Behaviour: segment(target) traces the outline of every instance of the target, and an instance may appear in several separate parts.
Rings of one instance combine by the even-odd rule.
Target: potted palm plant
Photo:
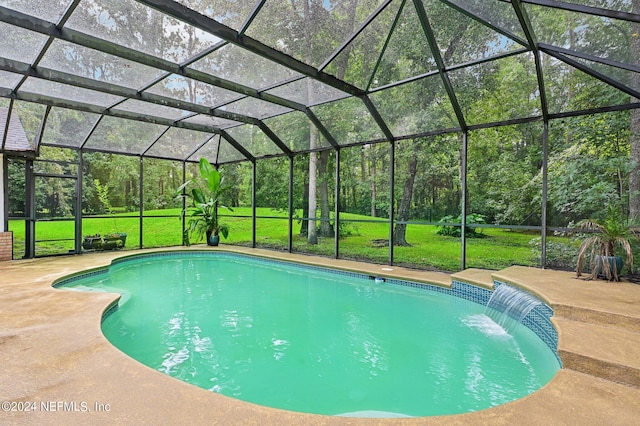
[[[578,252],[577,261],[577,274],[579,278],[587,263],[588,258],[591,274],[585,279],[593,279],[599,276],[610,281],[619,281],[621,271],[626,264],[631,271],[633,267],[633,254],[630,242],[640,237],[640,227],[631,220],[624,218],[620,208],[610,204],[607,210],[607,215],[603,220],[593,219],[586,219],[581,221],[576,225],[575,230],[583,234],[584,238]]]
[[[189,246],[191,241],[190,237],[195,236],[196,241],[201,239],[203,235],[206,235],[207,244],[213,246],[218,246],[220,235],[227,239],[229,229],[228,225],[219,221],[218,208],[225,208],[231,211],[233,209],[219,204],[220,198],[230,187],[224,185],[224,178],[219,171],[214,168],[206,158],[201,158],[199,162],[200,182],[203,189],[196,187],[192,188],[190,192],[183,193],[183,190],[192,183],[192,179],[186,182],[178,188],[179,197],[185,197],[191,200],[192,204],[191,208],[183,212],[183,216],[188,213],[189,219],[183,237],[184,243]]]

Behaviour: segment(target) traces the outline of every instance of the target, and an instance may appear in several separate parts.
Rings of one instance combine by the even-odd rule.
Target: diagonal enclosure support
[[[432,29],[423,4],[421,0],[412,0],[416,9],[420,23],[431,49],[431,52],[435,60],[446,91],[461,129],[465,130],[467,126],[463,113],[452,85],[447,73],[446,74],[445,65],[442,56],[438,47],[435,36]]]
[[[546,120],[549,114],[548,109],[548,103],[546,97],[546,93],[542,69],[542,65],[540,61],[540,56],[538,48],[538,44],[536,39],[529,19],[522,5],[521,0],[512,0],[512,5],[514,10],[525,33],[528,42],[532,49],[535,64],[538,86],[540,94],[540,98],[543,117]]]

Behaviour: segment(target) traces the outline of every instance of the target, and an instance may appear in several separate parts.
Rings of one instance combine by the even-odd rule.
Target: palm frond
[[[623,217],[620,209],[609,205],[606,218],[602,220],[594,219],[585,219],[577,223],[573,229],[574,233],[584,234],[584,238],[578,250],[576,270],[577,276],[580,277],[587,266],[587,261],[590,268],[590,275],[584,279],[594,279],[600,275],[605,277],[608,281],[614,280],[619,281],[621,270],[625,265],[633,271],[633,255],[630,240],[640,239],[640,225]],[[623,267],[618,267],[618,262],[609,259],[618,256],[624,259]]]

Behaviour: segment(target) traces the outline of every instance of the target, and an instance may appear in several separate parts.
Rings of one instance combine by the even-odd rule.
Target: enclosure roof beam
[[[144,101],[159,105],[167,106],[200,114],[209,115],[249,124],[257,124],[259,120],[247,116],[218,109],[214,109],[201,105],[150,93],[142,92],[129,88],[87,78],[54,70],[38,67],[34,68],[25,63],[14,61],[4,58],[0,58],[0,70],[20,74],[45,80],[96,91],[126,98]],[[210,132],[217,131],[217,127],[211,126]],[[43,99],[49,96],[42,95]]]
[[[467,127],[466,122],[456,95],[448,75],[446,72],[444,61],[441,54],[434,34],[422,1],[418,0],[413,0],[421,26],[426,37],[436,64],[439,71],[446,91],[461,129],[465,130]]]
[[[535,64],[540,100],[543,117],[547,118],[549,113],[544,79],[538,45],[531,23],[527,14],[522,5],[522,0],[512,0],[511,4],[516,14],[527,39],[532,50]]]
[[[259,121],[258,126],[266,136],[270,138],[288,157],[292,157],[293,153],[285,143],[262,121]]]
[[[352,33],[327,59],[319,66],[319,70],[322,70],[328,66],[340,53],[346,49],[349,44],[352,43],[355,38],[362,33],[367,26],[376,19],[383,10],[390,4],[392,0],[386,0]]]
[[[145,157],[148,151],[165,135],[172,127],[168,127],[162,132],[144,149],[140,155],[141,157]]]
[[[637,73],[640,73],[640,66],[612,60],[608,58],[604,58],[597,56],[569,49],[542,43],[539,43],[539,49],[547,53],[551,51],[599,63],[609,66],[618,68]]]
[[[318,80],[330,86],[355,96],[360,96],[364,94],[362,90],[333,76],[277,50],[232,29],[173,0],[135,0],[138,2],[214,35],[219,38],[230,42],[256,54],[286,67],[299,73]]]
[[[239,35],[243,35],[257,16],[260,11],[266,2],[266,0],[260,0],[254,7],[252,11],[246,19],[245,21],[242,25],[239,31]]]
[[[513,56],[516,56],[523,53],[530,52],[530,49],[526,48],[521,48],[519,49],[513,50],[489,57],[467,62],[453,66],[445,68],[447,72],[466,68],[485,63]],[[391,83],[381,86],[376,87],[367,91],[367,94],[371,94],[376,92],[410,83],[439,74],[438,69]]]
[[[557,113],[550,114],[549,119],[561,119],[565,118],[582,116],[587,115],[591,115],[601,113],[624,111],[635,109],[640,109],[640,102],[631,103],[611,106],[609,106],[577,111],[573,111]]]
[[[300,111],[304,111],[304,105],[267,93],[261,93],[256,89],[227,80],[190,68],[186,68],[172,62],[92,36],[83,33],[69,28],[57,28],[53,23],[0,6],[0,21],[21,27],[32,31],[51,36],[76,44],[156,68],[239,93]]]
[[[39,156],[39,152],[41,144],[44,134],[45,127],[52,107],[48,105],[45,110],[44,116],[43,116],[34,142],[35,148],[36,156]]]
[[[187,123],[149,115],[126,111],[117,111],[105,109],[104,107],[63,99],[29,93],[19,92],[14,95],[15,99],[20,100],[69,109],[109,116],[151,123],[182,128],[199,131],[206,133],[220,133],[222,130],[194,123]]]
[[[640,99],[640,92],[633,89],[605,75],[590,68],[575,60],[555,51],[547,50],[545,52],[554,57],[579,70],[611,86],[637,99]]]
[[[340,149],[340,145],[333,136],[317,117],[308,107],[305,111],[308,117],[314,125],[327,140],[333,148],[337,150]]]
[[[237,150],[249,160],[254,164],[257,158],[251,154],[247,149],[227,132],[223,130],[220,135],[226,140]],[[221,138],[218,148],[218,152],[220,151],[220,147],[222,142]],[[216,158],[216,163],[218,163],[218,158]]]
[[[498,33],[501,34],[523,46],[528,47],[528,42],[520,37],[499,27],[492,24],[486,20],[472,12],[449,0],[440,0],[441,2],[465,15]]]
[[[640,15],[632,13],[628,13],[620,11],[616,11],[608,9],[577,4],[561,2],[552,0],[522,0],[522,3],[526,3],[574,12],[587,14],[606,17],[616,19],[640,23]]]
[[[373,85],[374,80],[386,51],[390,42],[393,33],[394,33],[403,11],[406,4],[407,0],[402,0],[402,1],[394,18],[381,50],[377,58],[376,62],[374,66],[367,84],[366,89],[367,93],[369,93],[372,83]]]
[[[93,125],[89,132],[79,146],[79,149],[82,150],[93,134],[105,116],[101,114]]]
[[[213,135],[197,145],[197,147],[187,154],[183,160],[185,162],[194,155],[203,147],[213,139],[217,137],[218,139],[218,143],[220,143],[221,134],[215,134]]]
[[[366,107],[376,123],[380,128],[385,136],[390,142],[394,140],[394,136],[386,124],[386,123],[373,103],[368,96],[364,95],[362,99]]]

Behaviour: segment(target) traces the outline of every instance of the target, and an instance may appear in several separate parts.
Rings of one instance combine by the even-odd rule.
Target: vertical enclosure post
[[[461,214],[461,270],[466,269],[466,235],[467,213],[468,204],[467,185],[467,166],[468,144],[468,132],[464,131],[462,135],[461,172],[461,192],[462,200],[461,205],[462,209]]]
[[[388,261],[389,265],[393,265],[394,255],[394,240],[393,235],[394,231],[395,211],[394,205],[395,203],[395,142],[391,141],[390,144],[390,176],[389,180],[390,184],[389,195],[389,259]]]
[[[83,174],[84,162],[82,150],[78,150],[78,158],[79,158],[76,182],[75,215],[75,253],[79,255],[82,251],[82,221],[83,217],[82,210],[83,182]]]
[[[9,213],[8,182],[8,159],[0,152],[0,234],[0,261],[5,261],[13,259],[13,235],[9,231],[8,221]]]
[[[143,247],[143,220],[144,198],[144,191],[143,174],[144,170],[143,163],[143,159],[142,155],[139,159],[139,248],[142,249]]]
[[[289,171],[288,194],[288,251],[290,254],[293,250],[293,222],[294,208],[293,204],[294,188],[294,156],[289,156]]]
[[[337,260],[339,257],[339,249],[340,227],[340,164],[341,152],[340,148],[335,150],[336,155],[335,164],[335,189],[334,187],[335,195],[335,210],[334,217],[335,215],[334,228],[334,255]]]
[[[548,148],[549,126],[548,120],[544,119],[542,146],[543,151],[542,176],[542,190],[541,233],[541,268],[545,268],[546,263],[547,219],[547,208],[548,186]]]
[[[181,222],[181,239],[183,247],[185,244],[186,215],[186,187],[182,189],[182,201],[181,199],[182,204],[181,209],[182,207]],[[182,163],[182,184],[186,183],[186,159]]]
[[[252,162],[252,248],[256,248],[256,224],[257,220],[256,207],[256,200],[257,168],[257,163],[255,159]]]
[[[25,204],[25,213],[26,218],[25,223],[25,258],[31,258],[35,257],[35,221],[36,217],[35,208],[36,203],[35,188],[35,180],[33,174],[33,160],[29,159],[25,161],[25,187],[26,191]]]

